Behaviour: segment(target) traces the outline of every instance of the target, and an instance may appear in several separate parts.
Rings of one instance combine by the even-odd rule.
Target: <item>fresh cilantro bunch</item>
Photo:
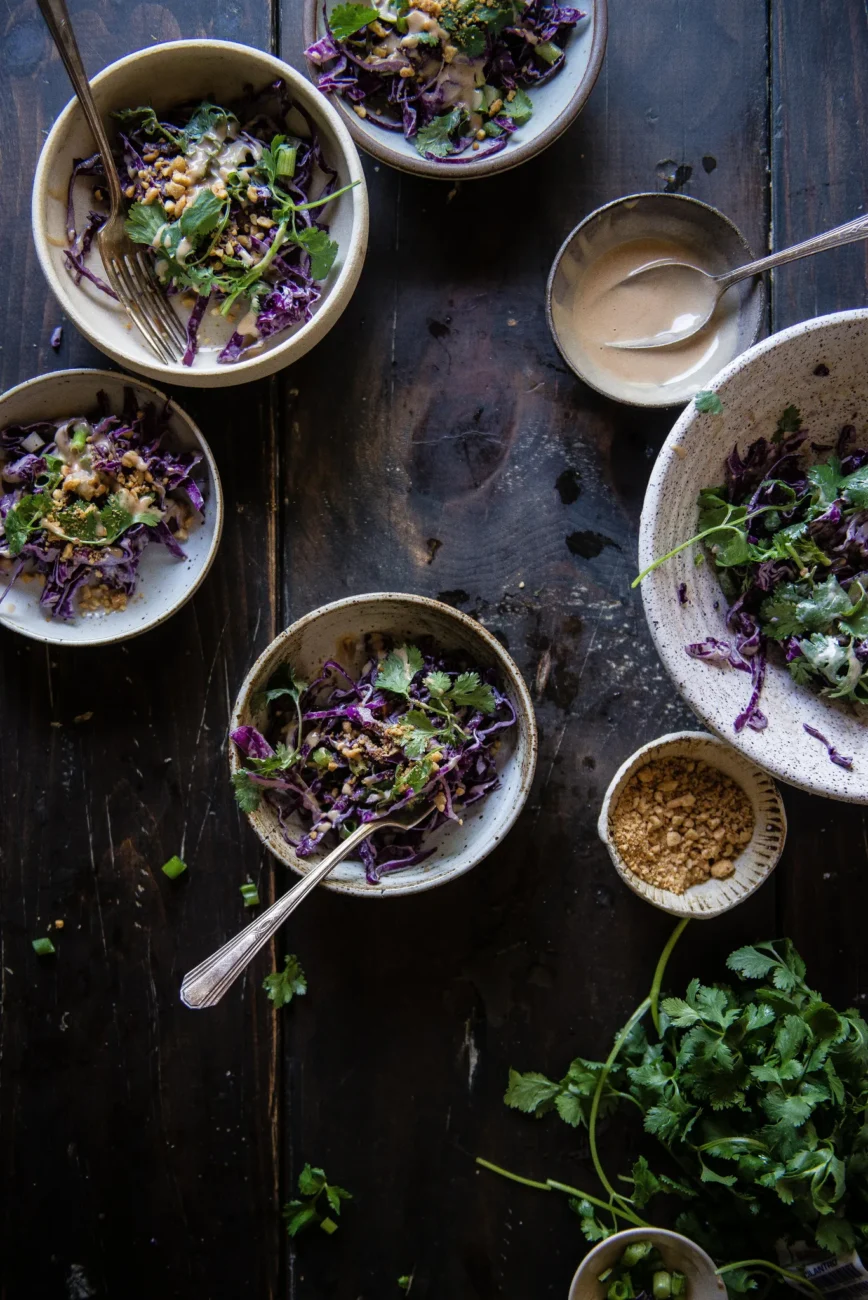
[[[605,1064],[577,1058],[559,1081],[540,1074],[510,1071],[506,1104],[539,1117],[553,1110],[570,1126],[588,1128],[596,1170],[610,1195],[608,1202],[574,1190],[572,1204],[590,1241],[609,1235],[620,1220],[643,1224],[637,1213],[651,1201],[669,1195],[689,1203],[677,1217],[677,1228],[709,1250],[719,1262],[744,1256],[767,1258],[779,1240],[791,1246],[803,1241],[824,1254],[865,1248],[868,1235],[868,1026],[856,1010],[837,1011],[806,983],[804,963],[788,939],[740,948],[727,959],[732,982],[708,985],[692,980],[683,998],[669,997],[660,1003],[659,1034],[649,1037],[641,1022],[652,1001],[646,1000],[616,1040],[616,1047]],[[640,1110],[645,1131],[664,1148],[652,1162],[640,1156],[622,1192],[610,1184],[597,1154],[597,1119],[614,1112],[626,1098]],[[748,1290],[754,1285],[750,1268],[725,1269],[730,1290]]]
[[[339,1226],[331,1214],[340,1217],[342,1201],[352,1199],[352,1194],[340,1187],[329,1183],[323,1170],[306,1163],[298,1179],[299,1197],[286,1204],[283,1210],[287,1233],[292,1239],[305,1228],[317,1225],[330,1236],[337,1230]]]

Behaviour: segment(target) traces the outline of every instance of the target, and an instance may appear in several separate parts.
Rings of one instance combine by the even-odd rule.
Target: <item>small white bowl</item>
[[[420,156],[412,140],[407,140],[401,132],[387,130],[359,117],[339,94],[329,95],[358,145],[377,160],[409,173],[455,182],[498,173],[511,169],[539,153],[555,141],[581,112],[596,82],[604,57],[608,31],[607,0],[585,0],[577,5],[586,15],[575,28],[565,46],[566,60],[559,73],[544,86],[529,91],[534,109],[532,118],[512,135],[506,147],[492,157],[475,160],[473,153],[464,161],[441,161]],[[326,33],[322,0],[305,0],[303,27],[306,48]],[[308,68],[312,81],[316,83],[321,70],[308,61]],[[334,0],[327,0],[328,8],[334,7]]]
[[[668,734],[641,747],[619,768],[608,787],[598,821],[598,831],[622,880],[639,896],[671,915],[707,919],[722,914],[744,901],[763,883],[776,866],[782,852],[786,836],[786,817],[780,794],[770,777],[743,757],[736,749],[713,736],[689,731]],[[637,771],[651,762],[665,757],[700,760],[718,769],[737,783],[750,801],[755,823],[753,837],[734,863],[735,873],[725,880],[710,879],[692,886],[680,895],[645,882],[628,868],[615,845],[610,823],[625,785]]]
[[[276,638],[254,664],[242,686],[231,719],[230,732],[242,725],[263,726],[264,711],[257,712],[252,703],[280,664],[289,663],[310,681],[328,658],[335,658],[351,671],[362,668],[364,635],[377,632],[399,643],[430,635],[444,650],[463,651],[481,667],[495,667],[517,714],[516,726],[501,733],[503,739],[498,758],[500,786],[466,812],[463,826],[451,822],[436,831],[430,841],[435,854],[420,864],[385,875],[377,886],[367,882],[362,862],[348,858],[338,865],[321,887],[360,897],[400,896],[436,887],[469,871],[497,846],[514,824],[528,796],[536,765],[538,742],[532,699],[517,666],[496,638],[468,616],[440,602],[421,596],[392,593],[375,593],[347,598],[324,606],[302,617]],[[300,860],[284,838],[275,811],[264,799],[258,810],[248,816],[252,826],[266,847],[291,869],[303,875],[335,846],[327,845],[323,852]],[[230,769],[233,774],[243,765],[236,748],[230,741]]]
[[[270,54],[229,41],[187,40],[155,45],[116,61],[92,79],[93,94],[113,139],[116,127],[111,112],[149,104],[160,112],[197,98],[214,97],[223,104],[239,99],[249,86],[258,90],[281,77],[316,124],[326,156],[338,170],[338,187],[359,181],[353,190],[337,199],[331,208],[330,233],[340,248],[311,321],[268,338],[260,349],[233,364],[218,364],[215,352],[200,351],[192,367],[160,363],[119,306],[85,280],[77,287],[65,264],[67,186],[74,159],[90,156],[96,148],[76,98],[59,115],[44,144],[36,170],[32,202],[32,221],[37,254],[45,276],[64,311],[89,342],[124,366],[162,382],[195,387],[232,386],[267,376],[304,356],[336,323],[353,293],[363,266],[368,234],[368,197],[359,155],[337,111],[301,74]],[[88,207],[88,181],[78,180],[77,217]],[[100,258],[95,254],[94,269],[100,274]]]
[[[725,1300],[726,1294],[725,1284],[716,1271],[716,1265],[708,1254],[688,1238],[674,1231],[652,1227],[631,1229],[616,1233],[600,1242],[587,1254],[574,1275],[567,1300],[605,1300],[606,1288],[598,1279],[600,1274],[617,1262],[627,1246],[636,1241],[650,1241],[659,1251],[668,1269],[683,1273],[687,1281],[686,1300]]]
[[[801,322],[755,345],[722,370],[709,385],[722,401],[722,415],[700,414],[692,403],[681,415],[663,446],[651,474],[641,516],[637,573],[696,533],[698,490],[721,483],[725,458],[736,443],[741,451],[760,435],[771,435],[784,408],[796,405],[812,440],[826,444],[848,423],[856,426],[854,445],[868,446],[868,309],[862,308]],[[645,610],[656,648],[677,689],[704,724],[783,781],[822,796],[868,804],[868,727],[851,708],[796,684],[782,662],[769,662],[759,707],[769,720],[765,730],[734,732],[734,720],[748,702],[750,687],[747,673],[712,667],[688,656],[683,647],[709,636],[730,640],[725,621],[727,603],[709,564],[694,565],[695,548],[688,548],[652,572],[641,584]],[[854,758],[850,771],[832,764],[823,745],[804,731],[805,723],[824,734],[840,753]],[[684,583],[687,601],[679,602],[678,590]]]
[[[185,561],[172,557],[164,546],[152,544],[143,551],[139,571],[139,586],[124,610],[87,614],[78,613],[73,623],[49,618],[39,604],[43,584],[36,579],[25,583],[19,579],[0,605],[0,625],[38,641],[54,645],[98,646],[125,641],[163,623],[189,600],[205,578],[217,553],[223,525],[223,498],[218,470],[209,446],[196,425],[185,412],[152,385],[114,372],[86,369],[53,372],[27,381],[0,396],[0,429],[13,424],[62,419],[96,412],[96,392],[105,391],[113,411],[121,412],[125,387],[132,389],[140,403],[168,403],[169,426],[175,451],[199,451],[203,457],[195,473],[201,476],[205,508],[204,522],[193,527],[184,545]],[[5,587],[5,578],[0,579],[0,591]]]

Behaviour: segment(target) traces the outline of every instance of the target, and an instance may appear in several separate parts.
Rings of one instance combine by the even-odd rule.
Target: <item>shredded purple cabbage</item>
[[[374,652],[356,679],[337,662],[328,660],[310,685],[297,681],[288,668],[280,669],[268,684],[265,735],[249,724],[236,729],[231,735],[245,765],[234,777],[237,801],[246,812],[253,811],[263,797],[275,809],[285,839],[302,859],[317,850],[334,832],[343,837],[358,826],[432,803],[430,816],[412,830],[375,832],[358,850],[369,882],[375,884],[386,874],[425,861],[434,850],[422,846],[432,832],[448,821],[460,822],[465,810],[499,785],[496,758],[501,732],[515,726],[516,713],[508,697],[499,689],[490,670],[476,671],[428,644],[422,650],[404,646],[379,659]],[[391,690],[389,673],[403,663],[405,694]],[[301,817],[302,833],[289,824],[294,813]]]
[[[90,588],[94,608],[120,608],[137,590],[141,554],[150,543],[163,544],[176,558],[186,558],[179,540],[204,512],[205,502],[193,474],[202,455],[171,451],[167,406],[138,408],[132,389],[125,389],[124,411],[110,415],[106,393],[97,393],[97,415],[11,426],[0,430],[0,563],[9,570],[1,601],[21,576],[34,573],[44,580],[39,603],[50,617],[71,622],[76,616],[78,599]]]
[[[820,731],[803,722],[803,727],[807,734],[821,742],[826,747],[829,759],[833,763],[847,770],[853,769],[853,758],[841,755],[835,747]]]
[[[335,36],[328,11],[324,5],[326,34],[306,48],[306,57],[316,70],[318,87],[325,94],[340,94],[359,116],[385,130],[402,132],[422,156],[446,163],[460,163],[488,157],[505,148],[513,132],[532,117],[533,105],[526,92],[543,85],[559,73],[567,60],[563,47],[574,27],[586,16],[582,11],[547,0],[531,0],[527,5],[511,0],[487,0],[469,4],[446,0],[401,0],[394,11],[385,4],[378,6],[378,18],[346,34],[343,26]]]

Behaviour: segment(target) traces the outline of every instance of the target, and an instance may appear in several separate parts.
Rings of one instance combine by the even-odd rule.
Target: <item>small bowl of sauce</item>
[[[626,280],[631,273],[664,259],[685,262],[713,275],[728,271],[753,260],[754,254],[737,227],[715,208],[684,195],[648,193],[627,196],[594,211],[571,232],[556,256],[547,285],[547,316],[558,350],[575,374],[592,388],[620,402],[649,407],[663,407],[686,403],[724,366],[755,342],[762,323],[765,297],[762,277],[742,281],[724,294],[707,326],[680,344],[646,349],[622,349],[612,344],[657,335],[705,314],[706,298],[691,276],[667,276],[667,293],[661,293],[657,276]]]

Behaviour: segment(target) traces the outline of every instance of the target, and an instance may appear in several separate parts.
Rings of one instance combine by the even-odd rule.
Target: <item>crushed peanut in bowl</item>
[[[750,801],[741,787],[729,776],[703,761],[684,758],[668,758],[650,762],[630,776],[610,817],[611,837],[627,868],[646,883],[681,895],[690,887],[712,878],[722,880],[734,875],[735,861],[751,840],[756,822]]]

